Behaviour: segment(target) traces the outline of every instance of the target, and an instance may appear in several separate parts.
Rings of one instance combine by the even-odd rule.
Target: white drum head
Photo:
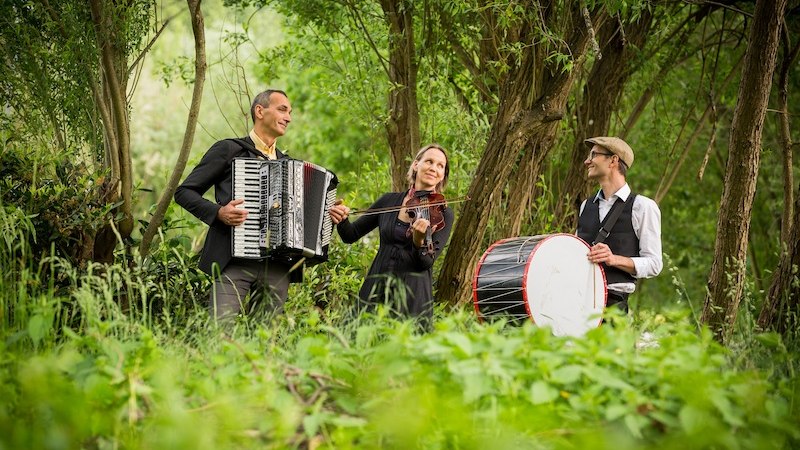
[[[525,304],[529,314],[538,327],[551,327],[553,334],[557,336],[580,336],[600,325],[602,313],[606,303],[606,285],[604,272],[600,266],[589,262],[587,258],[589,248],[586,242],[575,236],[567,234],[557,234],[547,237],[538,244],[529,257],[523,280]]]

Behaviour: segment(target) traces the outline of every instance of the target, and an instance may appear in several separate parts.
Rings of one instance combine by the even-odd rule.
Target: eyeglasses
[[[589,160],[593,160],[595,157],[600,155],[605,156],[612,156],[615,154],[611,153],[607,153],[591,150],[589,153]]]

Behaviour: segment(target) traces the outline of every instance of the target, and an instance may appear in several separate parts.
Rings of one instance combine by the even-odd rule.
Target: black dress
[[[423,249],[414,246],[411,237],[406,234],[409,224],[399,220],[399,211],[361,217],[353,222],[345,220],[337,226],[339,235],[345,243],[353,243],[377,227],[380,234],[380,243],[378,251],[359,293],[360,300],[369,309],[380,303],[390,303],[396,313],[402,317],[415,317],[429,323],[432,316],[433,297],[432,288],[432,267],[436,258],[440,255],[446,244],[449,237],[454,218],[453,210],[447,207],[443,213],[445,226],[432,235],[438,249],[432,254],[423,255]],[[408,191],[387,193],[372,205],[370,209],[401,206]]]

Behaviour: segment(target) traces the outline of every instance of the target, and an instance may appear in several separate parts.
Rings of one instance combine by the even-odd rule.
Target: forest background
[[[671,447],[778,448],[798,443],[797,381],[798,199],[792,127],[798,95],[798,2],[665,2],[275,1],[177,2],[2,2],[2,187],[2,366],[1,445],[11,448],[202,447],[330,447],[451,448]],[[202,309],[209,282],[195,267],[206,226],[169,201],[176,181],[219,139],[247,134],[251,97],[267,87],[287,90],[294,109],[292,125],[279,143],[291,156],[319,163],[339,174],[339,193],[350,206],[365,207],[381,193],[398,188],[413,151],[435,140],[450,151],[452,169],[448,197],[470,196],[473,200],[456,206],[457,223],[451,241],[437,265],[437,326],[428,336],[385,316],[346,318],[377,245],[376,236],[349,247],[334,238],[330,262],[307,271],[305,283],[293,287],[286,315],[270,322],[257,315],[219,329]],[[634,190],[655,199],[661,208],[665,269],[659,277],[639,283],[630,316],[577,341],[554,338],[544,329],[477,323],[469,301],[470,282],[477,258],[493,242],[504,237],[575,231],[575,203],[597,188],[584,180],[584,137],[622,135],[637,153],[628,178]]]

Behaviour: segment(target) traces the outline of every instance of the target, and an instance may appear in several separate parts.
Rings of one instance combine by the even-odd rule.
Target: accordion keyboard
[[[249,212],[244,224],[233,228],[232,239],[232,256],[240,258],[257,259],[272,255],[280,255],[291,258],[305,257],[306,266],[326,261],[333,227],[328,211],[335,202],[338,180],[334,174],[321,166],[299,160],[284,158],[277,160],[264,160],[248,158],[235,158],[232,163],[233,198],[245,200],[240,206]]]
[[[261,204],[260,173],[262,161],[258,159],[234,159],[232,199],[245,199],[238,207],[248,211],[248,215],[243,224],[233,228],[232,253],[233,257],[248,258],[262,258],[260,242],[261,238]]]

